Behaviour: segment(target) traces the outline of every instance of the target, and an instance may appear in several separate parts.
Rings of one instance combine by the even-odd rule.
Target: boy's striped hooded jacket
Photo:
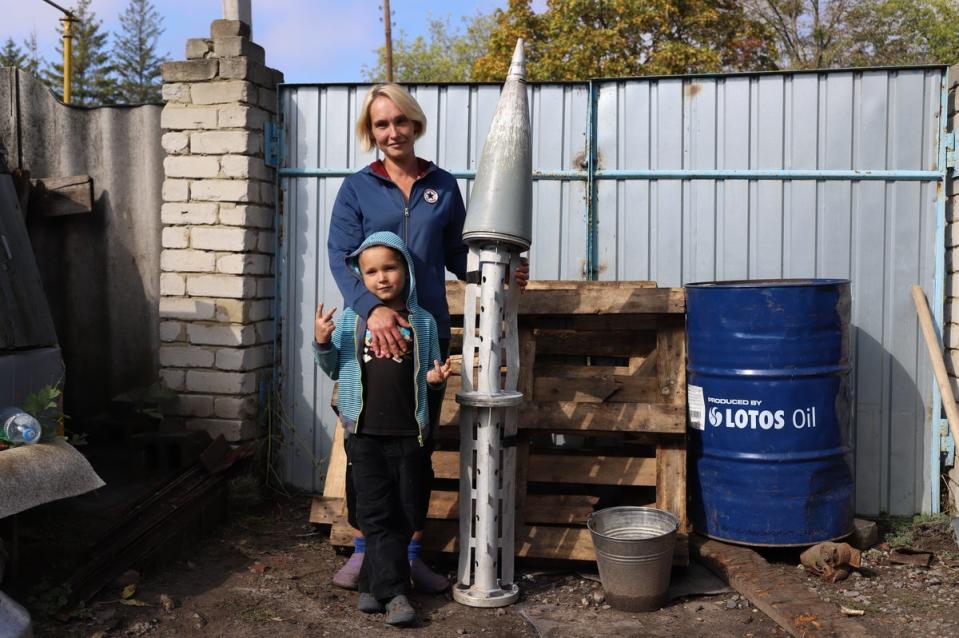
[[[331,379],[339,381],[337,408],[346,433],[355,433],[363,405],[362,371],[361,364],[363,340],[366,330],[366,317],[360,317],[352,308],[346,308],[337,322],[330,343],[321,345],[313,342],[314,356],[318,364]],[[408,319],[413,331],[416,403],[416,417],[420,431],[420,445],[429,433],[429,422],[427,402],[427,373],[433,366],[433,361],[440,360],[437,326],[433,317],[418,305],[412,259],[402,239],[394,233],[384,231],[371,234],[346,260],[351,271],[362,281],[358,262],[360,253],[372,246],[380,245],[395,249],[401,253],[406,265],[406,304],[410,314]]]

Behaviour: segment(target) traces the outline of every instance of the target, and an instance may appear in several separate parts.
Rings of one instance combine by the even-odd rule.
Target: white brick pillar
[[[163,184],[160,323],[160,378],[174,396],[164,404],[164,421],[240,441],[254,438],[259,434],[260,389],[271,380],[273,363],[274,221],[274,171],[264,164],[264,124],[275,115],[276,87],[283,75],[264,65],[264,50],[250,40],[249,1],[223,3],[228,16],[248,18],[213,21],[210,38],[187,40],[186,60],[163,64],[163,97],[166,104],[162,113],[165,180]]]

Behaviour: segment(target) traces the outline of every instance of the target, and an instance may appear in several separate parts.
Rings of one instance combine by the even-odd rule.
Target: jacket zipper
[[[419,423],[419,417],[420,397],[419,392],[418,377],[420,369],[420,340],[412,320],[412,312],[409,316],[410,329],[413,336],[415,361],[414,362],[414,395],[416,406],[416,418],[418,425],[418,442],[421,448],[424,444],[423,437],[423,424]],[[429,417],[429,408],[427,402],[427,420]]]
[[[364,405],[363,396],[363,376],[362,365],[359,372],[360,398],[360,407],[357,413],[357,418],[354,427],[354,434],[358,433],[360,419]],[[354,357],[356,357],[359,352],[361,361],[362,355],[359,351],[359,333],[358,329],[360,325],[359,317],[355,318],[354,335]]]
[[[408,235],[409,229],[409,224],[410,216],[409,209],[408,205],[404,205],[404,242],[408,247],[409,243]]]

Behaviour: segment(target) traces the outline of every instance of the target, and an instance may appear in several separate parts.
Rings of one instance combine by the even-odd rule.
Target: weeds
[[[913,517],[897,517],[889,519],[890,528],[885,537],[885,541],[894,547],[909,546],[915,542],[917,533],[930,529],[941,528],[947,528],[950,524],[950,516],[941,514],[920,514]]]

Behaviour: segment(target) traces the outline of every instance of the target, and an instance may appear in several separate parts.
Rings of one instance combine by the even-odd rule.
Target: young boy
[[[412,328],[400,330],[410,345],[404,357],[378,358],[373,355],[364,319],[347,307],[336,326],[332,320],[334,309],[325,314],[321,304],[316,313],[314,353],[318,363],[331,378],[339,381],[337,407],[347,436],[346,448],[357,498],[357,520],[367,542],[359,580],[359,609],[369,613],[386,611],[386,623],[403,626],[415,622],[415,613],[407,598],[411,577],[406,547],[413,532],[423,527],[428,505],[429,461],[423,443],[429,432],[427,385],[442,386],[450,374],[449,360],[441,365],[435,319],[417,304],[415,280],[411,258],[402,240],[391,232],[376,232],[346,259],[351,269],[380,302],[405,316]]]

